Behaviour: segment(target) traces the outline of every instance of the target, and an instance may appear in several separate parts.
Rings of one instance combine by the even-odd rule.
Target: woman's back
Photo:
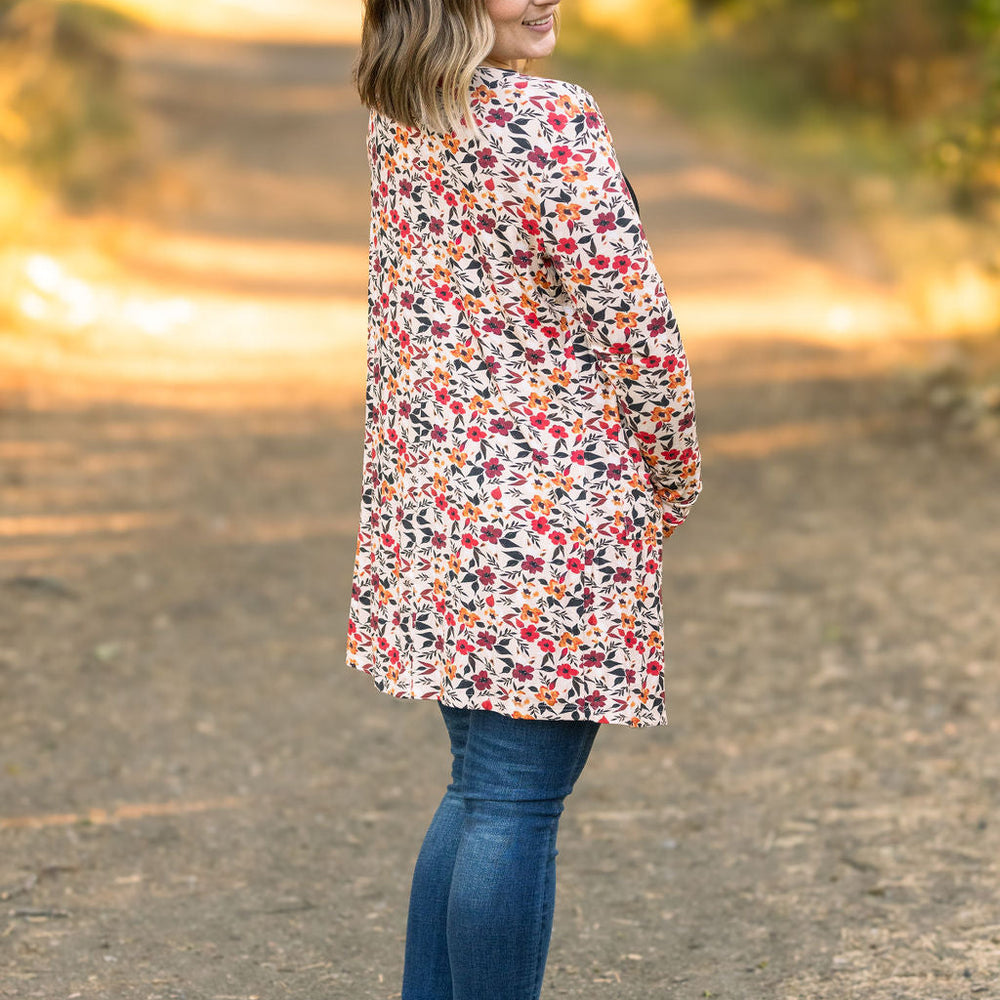
[[[606,125],[590,93],[572,84],[482,64],[475,71],[471,106],[482,135],[474,140],[405,127],[373,109],[368,139],[372,178],[368,372],[362,508],[349,625],[348,663],[371,674],[379,688],[401,697],[437,698],[454,707],[491,709],[517,717],[590,720],[638,725],[665,724],[660,548],[662,535],[681,521],[700,488],[692,395],[677,327]]]

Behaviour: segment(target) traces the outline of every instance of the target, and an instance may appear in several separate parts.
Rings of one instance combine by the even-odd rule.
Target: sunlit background
[[[355,0],[0,0],[0,812],[0,996],[139,999],[295,997],[397,1000],[408,869],[446,774],[444,738],[430,709],[392,703],[344,666],[346,618],[362,481],[370,183],[363,109],[349,77],[362,17]],[[551,969],[561,997],[602,1000],[660,997],[909,1000],[998,995],[1000,709],[997,573],[1000,551],[1000,0],[564,0],[557,55],[530,71],[580,83],[599,100],[692,360],[706,487],[688,522],[664,545],[668,728],[604,733],[568,809]]]
[[[251,378],[280,370],[309,393],[319,351],[343,380],[339,400],[358,390],[364,315],[364,165],[356,140],[360,120],[345,64],[309,72],[298,67],[279,79],[254,78],[253,41],[354,46],[360,34],[361,4],[258,0],[158,3],[147,0],[115,0],[104,5],[5,0],[0,7],[0,349],[9,373],[47,366],[69,386],[116,378],[126,394],[137,380]],[[839,343],[975,337],[975,344],[954,340],[946,363],[968,369],[973,392],[992,392],[995,332],[1000,325],[1000,140],[997,135],[998,16],[991,0],[856,3],[734,0],[581,0],[563,5],[563,32],[556,58],[540,70],[635,96],[632,105],[683,120],[718,155],[662,166],[662,148],[639,161],[631,120],[617,122],[625,161],[631,158],[670,291],[683,303],[686,329],[693,337],[785,332]],[[677,246],[665,208],[685,201],[730,204],[734,227],[698,227]],[[300,123],[313,114],[322,151],[304,141],[297,166],[249,148],[246,130],[258,127],[259,147],[282,142],[281,114]],[[804,196],[843,238],[820,254],[793,237]],[[212,45],[228,39],[250,44],[239,58]],[[760,171],[725,169],[727,151]],[[229,99],[242,109],[240,124],[224,124]],[[770,218],[769,227],[738,228],[753,213]],[[227,130],[219,136],[205,131],[211,117]]]

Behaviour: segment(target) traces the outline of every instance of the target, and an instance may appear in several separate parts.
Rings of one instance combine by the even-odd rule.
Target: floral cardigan
[[[347,665],[368,673],[382,692],[531,719],[582,720],[638,726],[666,725],[661,542],[685,517],[702,487],[689,368],[675,319],[602,114],[590,93],[574,84],[483,65],[475,70],[471,107],[482,136],[472,139],[406,127],[372,110],[367,138],[372,178],[368,346],[361,505],[348,622]]]

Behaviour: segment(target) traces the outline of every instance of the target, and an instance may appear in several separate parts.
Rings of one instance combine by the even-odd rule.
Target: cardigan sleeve
[[[617,399],[621,422],[632,435],[647,468],[655,502],[663,514],[666,535],[683,521],[701,490],[701,461],[695,425],[695,407],[689,367],[676,321],[626,180],[618,164],[612,138],[596,102],[584,89],[569,84],[569,97],[557,102],[556,133],[542,125],[534,137],[536,145],[531,158],[536,191],[539,240],[575,310],[588,344],[598,358]]]

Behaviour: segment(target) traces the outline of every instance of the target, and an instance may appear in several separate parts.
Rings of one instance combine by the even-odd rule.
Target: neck
[[[484,59],[482,64],[513,71],[519,71],[517,66],[501,61],[492,59],[492,58],[488,56]]]

